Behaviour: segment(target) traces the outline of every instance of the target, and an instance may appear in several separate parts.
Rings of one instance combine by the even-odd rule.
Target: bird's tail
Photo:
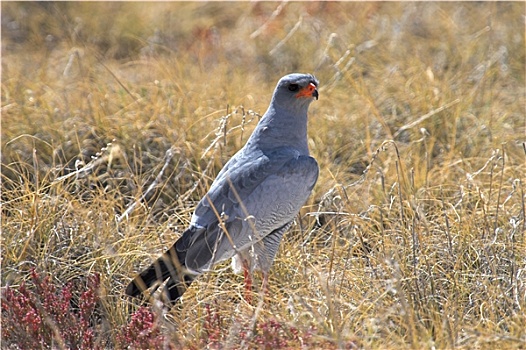
[[[183,294],[192,282],[195,276],[188,274],[184,264],[186,252],[177,252],[175,244],[147,268],[134,278],[126,288],[126,294],[132,297],[138,297],[151,287],[155,286],[153,293],[164,281],[168,279],[163,289],[164,293],[163,298],[166,298],[169,303],[174,304]]]

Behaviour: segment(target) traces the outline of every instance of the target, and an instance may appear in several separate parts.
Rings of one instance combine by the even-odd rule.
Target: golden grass
[[[111,342],[115,330],[124,325],[137,303],[122,296],[130,277],[169,246],[186,227],[194,207],[226,160],[243,144],[267,106],[276,81],[291,71],[313,72],[321,81],[320,100],[311,105],[310,148],[322,168],[315,191],[281,246],[271,274],[270,290],[261,309],[243,302],[241,279],[224,266],[199,278],[176,308],[164,317],[163,329],[184,348],[199,346],[208,304],[222,317],[226,345],[236,348],[235,336],[242,321],[275,319],[303,330],[315,326],[314,336],[325,346],[371,348],[526,348],[525,111],[525,72],[524,3],[30,3],[2,2],[2,286],[19,284],[33,267],[52,275],[57,284],[100,272],[104,335]],[[119,222],[118,218],[134,203],[139,204]],[[174,156],[166,162],[166,152],[171,149]],[[155,180],[156,189],[146,191]]]

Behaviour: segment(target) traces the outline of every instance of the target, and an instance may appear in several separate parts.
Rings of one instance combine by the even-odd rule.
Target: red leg
[[[245,285],[245,299],[250,305],[252,302],[252,276],[250,271],[248,262],[245,260],[243,260],[244,279]]]

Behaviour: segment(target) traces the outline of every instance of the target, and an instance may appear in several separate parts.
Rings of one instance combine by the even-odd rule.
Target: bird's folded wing
[[[284,147],[269,153],[260,152],[257,156],[246,159],[235,157],[217,177],[207,194],[198,205],[194,214],[193,224],[200,229],[189,230],[177,243],[177,251],[186,251],[186,266],[193,270],[207,269],[214,262],[233,256],[236,252],[233,245],[240,250],[252,240],[243,229],[243,220],[265,218],[266,222],[261,239],[275,228],[271,226],[285,220],[289,222],[307,198],[318,176],[318,165],[312,157],[299,155],[296,151]]]

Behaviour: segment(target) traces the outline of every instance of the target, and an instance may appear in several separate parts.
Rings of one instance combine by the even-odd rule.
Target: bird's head
[[[294,73],[285,76],[279,80],[272,99],[276,107],[283,108],[289,111],[307,109],[309,105],[314,99],[318,100],[318,81],[312,74],[306,74]]]

